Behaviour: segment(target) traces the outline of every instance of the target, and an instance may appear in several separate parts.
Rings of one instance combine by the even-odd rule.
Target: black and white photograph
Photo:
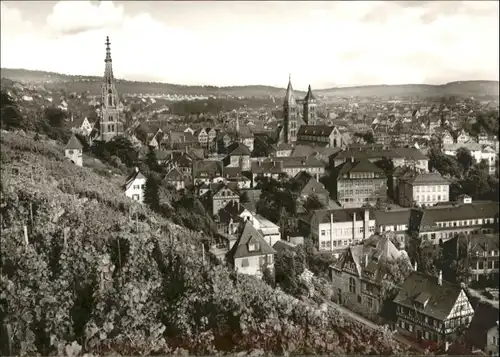
[[[121,356],[235,356],[239,357],[380,355],[395,356],[499,356],[499,270],[500,258],[499,135],[500,1],[37,1],[1,1],[0,200],[0,356],[116,357]]]

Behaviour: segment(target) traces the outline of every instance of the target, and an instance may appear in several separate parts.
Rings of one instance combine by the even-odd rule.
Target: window
[[[357,301],[360,305],[362,303],[362,299],[360,295],[358,295],[357,297]]]
[[[321,236],[325,236],[325,230],[321,230]]]
[[[372,297],[368,297],[368,300],[367,301],[369,309],[373,309],[373,304],[374,306],[373,302],[373,298]]]
[[[69,149],[71,150],[68,150],[68,154],[71,155],[73,154],[73,150]]]
[[[247,267],[249,266],[249,262],[247,258],[243,258],[245,259],[242,259],[241,264],[242,267]]]
[[[258,243],[251,243],[248,245],[248,249],[250,253],[251,252],[259,250],[260,248]]]
[[[356,292],[355,279],[352,277],[350,277],[349,280],[349,291],[350,293],[354,293]]]

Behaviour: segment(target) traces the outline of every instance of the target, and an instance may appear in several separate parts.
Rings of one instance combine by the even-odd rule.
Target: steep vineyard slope
[[[279,354],[399,354],[403,352],[390,336],[355,323],[332,310],[321,312],[250,277],[238,276],[226,267],[201,260],[199,236],[162,218],[124,198],[120,189],[90,169],[76,167],[63,158],[61,147],[41,141],[34,141],[29,134],[1,132],[1,223],[2,227],[0,296],[1,352],[5,355],[63,354],[73,356],[86,352],[96,354],[115,352],[128,355],[187,351],[191,354],[218,354],[257,350]]]

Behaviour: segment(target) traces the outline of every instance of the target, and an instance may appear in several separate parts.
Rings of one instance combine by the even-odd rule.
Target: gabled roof
[[[76,136],[73,134],[69,140],[65,147],[65,149],[69,149],[78,150],[83,148],[83,146]]]
[[[230,145],[229,146],[227,150],[228,154],[228,156],[248,156],[252,155],[249,149],[246,145],[237,142]]]
[[[323,184],[318,181],[312,176],[308,173],[304,171],[300,171],[293,179],[297,185],[298,192],[301,194],[307,194],[329,195],[329,193],[326,189]]]
[[[347,161],[340,165],[338,177],[340,178],[342,174],[347,174],[353,172],[360,172],[369,173],[371,172],[376,173],[380,173],[384,174],[384,171],[376,165],[366,159],[360,159],[362,160]]]
[[[374,214],[377,225],[409,225],[410,217],[410,209],[399,209],[397,210],[390,210],[386,211],[382,210],[378,210],[374,211]]]
[[[241,258],[264,255],[269,254],[275,254],[275,250],[264,240],[262,236],[248,220],[244,226],[237,240],[228,254],[228,258],[232,259]],[[257,251],[253,252],[248,252],[248,244],[253,242],[258,243],[260,247]]]
[[[171,181],[177,181],[184,180],[184,178],[183,174],[178,171],[177,168],[173,168],[165,175],[164,180],[168,182]]]
[[[308,102],[312,102],[317,100],[316,99],[313,94],[311,89],[311,85],[308,86],[308,91],[304,99],[304,101]]]
[[[135,168],[131,175],[127,178],[124,187],[125,185],[125,190],[129,189],[130,187],[136,179],[146,179],[146,177],[141,173],[137,167],[135,167]]]
[[[450,314],[462,290],[461,286],[443,280],[441,285],[438,284],[438,277],[428,275],[418,272],[412,272],[402,286],[398,294],[394,300],[394,303],[416,310],[426,315],[442,321]],[[424,307],[415,304],[424,297],[428,300]]]
[[[294,96],[293,89],[291,81],[291,77],[290,76],[285,96],[284,103],[290,105],[295,105],[296,103],[295,97]]]

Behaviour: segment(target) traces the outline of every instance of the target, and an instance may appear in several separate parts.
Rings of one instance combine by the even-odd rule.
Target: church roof
[[[76,150],[84,148],[83,147],[83,146],[76,136],[73,134],[69,140],[65,147],[65,149],[76,149]]]
[[[289,105],[295,105],[296,103],[295,97],[294,96],[293,89],[291,81],[291,77],[290,76],[288,86],[286,92],[285,99],[285,103]]]
[[[304,99],[304,101],[308,102],[315,101],[316,99],[313,94],[311,88],[311,86],[309,85],[307,94],[306,95]]]

